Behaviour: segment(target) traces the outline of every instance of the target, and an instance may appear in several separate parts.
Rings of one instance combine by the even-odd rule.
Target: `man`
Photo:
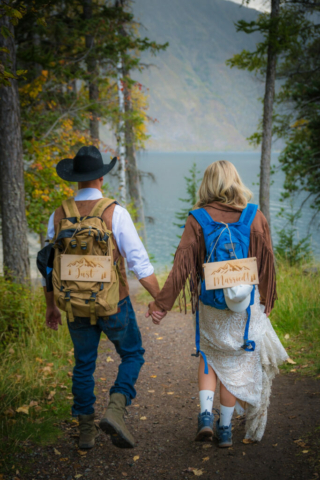
[[[123,281],[119,286],[119,296],[118,313],[107,317],[98,318],[96,324],[91,324],[90,318],[74,317],[74,321],[67,321],[74,347],[75,365],[73,372],[73,385],[72,390],[74,398],[72,414],[79,418],[80,437],[79,448],[90,448],[94,446],[98,430],[94,423],[94,405],[95,401],[93,376],[101,332],[105,333],[116,349],[121,358],[121,362],[116,380],[110,391],[110,402],[100,424],[101,429],[110,436],[116,446],[127,448],[134,448],[134,439],[124,422],[125,407],[130,404],[136,393],[134,386],[144,361],[141,336],[129,295],[129,288],[126,276],[124,258],[126,258],[128,267],[137,277],[142,285],[154,298],[159,292],[159,286],[147,254],[127,210],[113,202],[103,213],[102,217],[107,227],[113,233],[114,255],[115,262],[120,261],[120,271]],[[101,154],[95,146],[81,148],[74,159],[65,159],[59,162],[56,169],[59,176],[66,181],[78,182],[78,192],[74,199],[81,217],[87,216],[102,197],[103,176],[111,170],[116,163],[116,159],[104,166]],[[61,321],[61,313],[55,304],[53,292],[48,292],[44,285],[47,306],[46,315],[46,325],[56,331]],[[48,225],[48,240],[53,239],[60,221],[67,216],[61,206],[51,215]]]

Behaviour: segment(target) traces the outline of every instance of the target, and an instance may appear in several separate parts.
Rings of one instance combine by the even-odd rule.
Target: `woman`
[[[167,311],[171,309],[178,295],[182,291],[181,299],[186,311],[186,299],[185,288],[188,283],[192,301],[193,313],[199,308],[201,350],[204,355],[200,357],[198,377],[199,381],[200,410],[196,440],[202,440],[213,435],[214,417],[219,415],[211,413],[217,380],[220,379],[220,416],[216,422],[216,434],[221,448],[232,445],[231,420],[237,400],[238,412],[244,407],[246,412],[246,438],[260,442],[265,430],[272,381],[278,370],[278,365],[285,361],[288,357],[273,328],[268,317],[276,299],[276,280],[273,253],[269,227],[263,214],[258,210],[250,227],[249,257],[256,257],[259,276],[259,286],[255,289],[254,302],[251,308],[250,337],[256,344],[255,351],[248,352],[241,348],[247,317],[247,311],[237,313],[229,309],[220,310],[202,303],[199,295],[206,252],[205,242],[202,228],[192,214],[188,217],[183,235],[175,256],[173,267],[163,288],[149,308],[155,323],[159,323]],[[251,192],[245,187],[235,167],[228,161],[213,162],[206,170],[199,191],[199,199],[194,209],[204,208],[215,222],[229,224],[237,222],[252,196]],[[204,373],[205,356],[209,367],[208,375]]]

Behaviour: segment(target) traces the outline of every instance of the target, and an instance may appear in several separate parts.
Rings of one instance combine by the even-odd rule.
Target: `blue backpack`
[[[238,222],[229,224],[214,221],[205,209],[201,208],[190,212],[200,225],[202,227],[206,249],[205,263],[246,258],[248,257],[250,238],[250,228],[257,211],[257,205],[249,204],[242,212]],[[223,289],[211,290],[206,290],[204,279],[201,284],[201,293],[199,298],[203,304],[222,310],[228,309],[224,296]],[[244,336],[244,343],[241,348],[247,351],[255,351],[255,342],[248,339],[251,311],[250,307],[254,302],[255,287],[252,288],[250,304],[247,310],[248,316]],[[197,356],[201,353],[205,363],[205,373],[209,373],[205,354],[200,349],[199,309],[197,305],[196,316],[196,340]]]

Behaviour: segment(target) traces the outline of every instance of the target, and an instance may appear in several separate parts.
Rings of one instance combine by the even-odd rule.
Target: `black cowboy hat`
[[[95,180],[107,174],[115,165],[117,161],[117,157],[114,157],[110,163],[106,165],[103,162],[102,156],[99,150],[94,146],[85,146],[80,148],[76,155],[73,159],[68,158],[60,161],[56,167],[57,174],[64,180],[72,182],[78,182]]]

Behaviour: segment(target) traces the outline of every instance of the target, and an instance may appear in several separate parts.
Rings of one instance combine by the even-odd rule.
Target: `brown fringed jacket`
[[[202,228],[191,214],[187,220],[180,243],[175,255],[173,267],[163,288],[156,298],[156,305],[166,311],[171,310],[176,299],[182,290],[182,299],[186,312],[186,297],[185,288],[188,281],[192,302],[192,309],[194,313],[197,300],[200,281],[203,277],[203,265],[206,251]],[[276,289],[276,278],[271,238],[268,223],[259,209],[251,226],[249,257],[257,257],[259,280],[260,303],[265,305],[265,314],[269,315],[277,298]],[[239,220],[242,210],[238,208],[213,201],[204,208],[216,222],[234,223]]]

